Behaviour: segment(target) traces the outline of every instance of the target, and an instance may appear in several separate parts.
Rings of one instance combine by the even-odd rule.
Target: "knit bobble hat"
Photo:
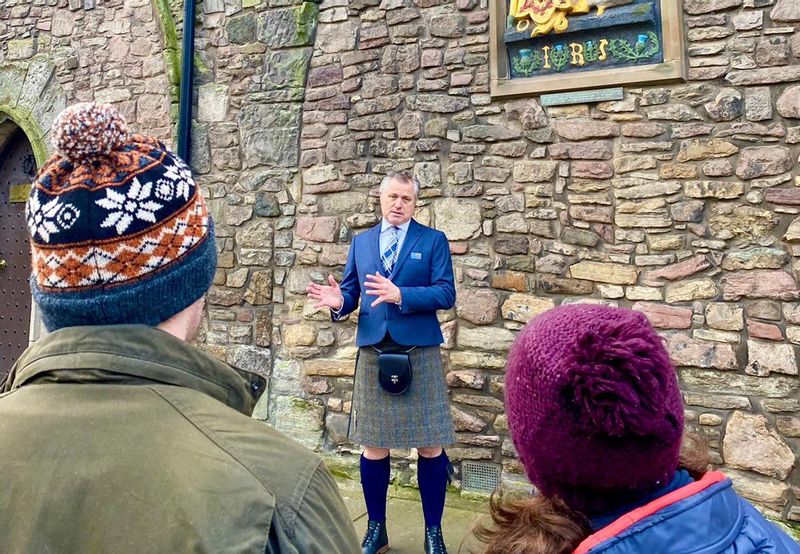
[[[31,290],[46,328],[51,331],[64,327],[82,325],[135,324],[158,325],[201,298],[210,287],[216,267],[216,253],[213,225],[203,198],[187,165],[156,138],[129,133],[124,119],[112,106],[83,102],[67,108],[58,117],[51,132],[56,153],[46,163],[33,184],[26,211],[32,254]]]
[[[629,310],[589,304],[576,304],[552,309],[531,320],[516,338],[508,357],[506,381],[506,407],[512,439],[529,478],[545,496],[561,498],[572,508],[588,515],[598,515],[638,500],[669,483],[677,468],[683,428],[683,407],[675,371],[661,338],[656,334],[643,314]]]

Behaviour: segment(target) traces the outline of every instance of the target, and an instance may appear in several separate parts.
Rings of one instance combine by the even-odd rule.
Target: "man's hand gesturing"
[[[365,286],[368,290],[365,294],[378,297],[375,301],[370,304],[372,308],[379,304],[385,302],[397,304],[401,303],[401,291],[391,280],[379,274],[367,274]]]
[[[344,300],[339,286],[332,275],[328,275],[328,280],[329,286],[321,285],[312,282],[308,284],[306,291],[309,297],[316,301],[315,308],[327,307],[335,311],[340,310],[343,306]]]

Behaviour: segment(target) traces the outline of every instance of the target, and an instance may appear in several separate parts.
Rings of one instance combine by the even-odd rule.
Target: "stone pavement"
[[[390,554],[423,554],[423,539],[424,527],[422,509],[417,490],[391,486],[387,503],[387,516]],[[482,552],[481,544],[472,535],[472,530],[476,522],[483,517],[488,509],[488,502],[463,499],[457,493],[448,493],[442,525],[446,544],[449,554],[477,554]],[[360,539],[365,532],[368,519],[359,482],[351,480],[339,479],[339,487]]]
[[[406,487],[391,486],[387,503],[387,514],[390,554],[420,554],[424,552],[422,538],[424,530],[422,509],[417,490]],[[479,554],[483,552],[482,544],[473,537],[472,531],[477,522],[482,519],[488,521],[488,502],[466,499],[453,492],[448,492],[443,520],[444,537],[449,554]],[[338,478],[339,488],[347,508],[354,523],[358,537],[362,538],[367,526],[367,514],[359,482],[349,479]],[[775,522],[799,543],[800,543],[800,528],[791,527],[782,522]]]

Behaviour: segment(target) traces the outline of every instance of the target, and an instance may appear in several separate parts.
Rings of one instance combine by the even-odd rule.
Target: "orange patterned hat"
[[[216,265],[213,225],[203,198],[187,165],[155,138],[128,133],[124,119],[112,106],[83,102],[67,108],[58,117],[53,129],[53,142],[57,153],[48,160],[33,184],[26,211],[27,222],[31,238],[32,262],[31,288],[46,327],[51,331],[66,326],[135,323],[156,325],[190,305],[206,293],[211,284]]]

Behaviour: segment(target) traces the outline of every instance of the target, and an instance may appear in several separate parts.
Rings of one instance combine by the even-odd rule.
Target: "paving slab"
[[[392,487],[387,502],[387,527],[391,554],[420,554],[424,552],[423,542],[424,522],[421,502],[417,499],[408,498],[417,491]],[[483,550],[481,544],[471,534],[478,520],[487,517],[485,503],[465,501],[454,494],[448,492],[448,499],[443,518],[442,525],[445,541],[449,554],[480,554]],[[340,490],[359,537],[364,537],[368,520],[367,513],[359,483],[352,481],[339,481]]]

